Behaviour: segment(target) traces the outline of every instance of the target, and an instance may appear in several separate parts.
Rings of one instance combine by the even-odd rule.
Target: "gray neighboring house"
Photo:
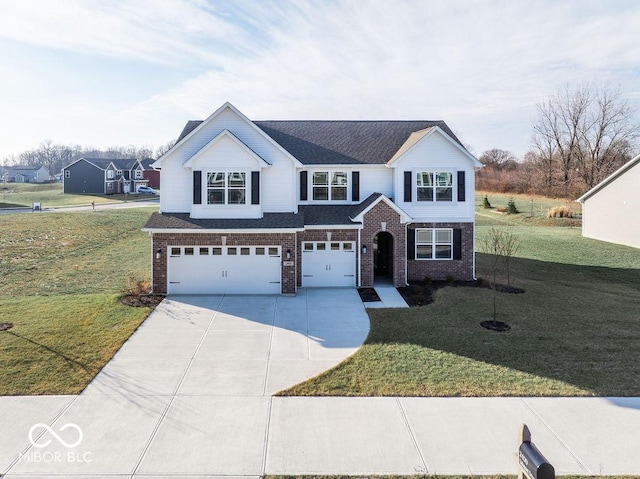
[[[146,186],[149,182],[144,177],[144,166],[138,159],[112,159],[90,158],[81,158],[62,168],[63,188],[64,193],[79,194],[101,194],[134,193],[139,186]]]
[[[583,215],[582,224],[582,233],[584,237],[640,248],[640,193],[638,189],[640,185],[640,154],[620,168],[577,200],[582,204]]]
[[[43,183],[50,180],[50,172],[46,167],[39,165],[35,166],[21,165],[17,165],[4,167],[3,168],[1,179],[8,182],[25,183]]]

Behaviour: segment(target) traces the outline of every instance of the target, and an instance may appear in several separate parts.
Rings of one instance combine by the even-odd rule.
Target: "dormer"
[[[271,164],[246,145],[230,131],[225,129],[194,155],[182,164],[185,169],[191,170],[193,181],[193,199],[190,214],[192,218],[262,218],[261,183],[262,171],[266,168],[270,168]]]

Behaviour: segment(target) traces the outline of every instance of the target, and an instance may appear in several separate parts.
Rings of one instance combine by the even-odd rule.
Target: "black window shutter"
[[[415,258],[415,239],[416,233],[415,229],[408,228],[407,231],[407,259],[410,260],[414,260]]]
[[[193,171],[193,204],[202,204],[202,194],[201,196],[202,189],[201,185],[202,175],[202,171]]]
[[[453,260],[462,260],[462,229],[453,229]]]
[[[357,171],[353,171],[352,174],[352,201],[359,201],[360,199],[359,177],[359,172]]]
[[[404,174],[404,202],[411,202],[412,200],[412,173],[409,171],[405,171]]]
[[[458,171],[457,174],[457,199],[460,203],[465,201],[465,171]]]
[[[251,171],[251,204],[256,205],[260,204],[260,171]]]
[[[306,201],[307,199],[307,171],[301,171],[300,174],[300,200],[302,201]]]

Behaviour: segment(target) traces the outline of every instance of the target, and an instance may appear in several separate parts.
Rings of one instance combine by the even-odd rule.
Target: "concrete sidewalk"
[[[640,474],[640,398],[403,398],[271,397],[272,393],[332,366],[356,350],[367,334],[368,320],[355,290],[306,290],[296,297],[171,297],[152,314],[80,396],[0,397],[0,472],[7,478],[81,477],[120,478],[258,476],[265,474],[516,474],[517,435],[522,422],[529,424],[535,442],[555,467],[557,474]]]

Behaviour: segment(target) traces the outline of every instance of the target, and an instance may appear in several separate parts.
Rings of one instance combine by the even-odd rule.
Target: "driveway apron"
[[[77,477],[89,475],[119,476],[193,474],[258,476],[264,474],[268,431],[273,394],[330,368],[357,350],[368,334],[369,321],[356,291],[352,289],[303,290],[293,297],[275,296],[172,296],[163,301],[79,396],[66,396],[52,402],[51,413],[38,416],[28,404],[22,407],[29,413],[25,424],[14,429],[24,431],[24,436],[5,439],[13,454],[0,456],[0,473],[9,473],[8,478],[35,474]],[[82,442],[69,453],[67,438],[73,435],[67,424],[77,425],[82,435]],[[40,438],[34,441],[39,446],[30,446],[26,433],[33,423],[41,423]]]

